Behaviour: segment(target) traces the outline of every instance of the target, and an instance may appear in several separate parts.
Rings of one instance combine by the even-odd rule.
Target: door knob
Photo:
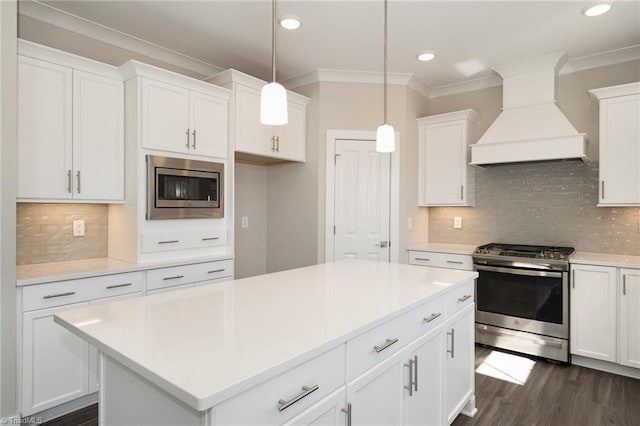
[[[380,241],[380,242],[375,244],[375,246],[379,247],[384,248],[388,247],[389,243],[388,241]]]

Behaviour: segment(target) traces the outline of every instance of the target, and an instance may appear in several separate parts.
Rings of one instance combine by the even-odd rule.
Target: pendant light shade
[[[395,132],[393,127],[387,123],[387,0],[384,0],[384,74],[383,72],[384,80],[384,123],[377,128],[376,139],[376,152],[386,153],[395,151]]]
[[[275,63],[276,47],[276,37],[275,0],[272,0],[272,82],[265,85],[261,91],[261,97],[260,120],[262,124],[269,125],[283,125],[288,123],[287,95],[286,90],[282,85],[276,82],[276,67]]]

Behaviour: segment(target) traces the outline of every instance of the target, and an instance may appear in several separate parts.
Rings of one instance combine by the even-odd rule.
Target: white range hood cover
[[[559,109],[555,101],[557,72],[566,61],[566,55],[561,53],[522,63],[499,67],[494,69],[503,79],[503,107],[502,112],[477,143],[471,146],[471,165],[485,165],[506,163],[586,158],[586,141],[584,133],[579,133]]]

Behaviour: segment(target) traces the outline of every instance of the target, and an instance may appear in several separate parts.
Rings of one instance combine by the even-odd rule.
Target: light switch
[[[85,221],[83,220],[76,220],[74,221],[73,222],[73,235],[74,237],[79,236],[84,236],[85,234]]]
[[[458,216],[455,216],[454,219],[454,228],[457,229],[461,229],[462,227],[462,217]]]
[[[242,216],[241,219],[241,227],[244,228],[248,228],[249,226],[249,220],[247,216]]]

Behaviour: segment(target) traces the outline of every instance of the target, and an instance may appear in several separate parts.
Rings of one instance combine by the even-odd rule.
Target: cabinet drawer
[[[57,282],[24,287],[22,291],[23,301],[23,311],[27,311],[71,304],[90,300],[122,295],[142,291],[142,272],[132,272],[130,273],[116,274]]]
[[[464,285],[455,289],[446,295],[447,301],[447,319],[452,317],[469,305],[473,304],[475,299],[474,294],[474,280]]]
[[[412,341],[429,332],[444,322],[446,317],[446,305],[447,301],[445,296],[441,296],[424,304],[419,307],[414,309],[407,314],[407,322],[405,326],[408,334],[408,339],[406,343]]]
[[[472,257],[468,255],[420,251],[409,251],[409,264],[416,265],[466,270],[473,270],[473,264]]]
[[[196,282],[210,280],[214,280],[224,278],[229,278],[233,276],[233,260],[226,260],[222,261],[210,262],[196,264],[192,265],[193,276],[194,280],[191,282]]]
[[[146,277],[147,290],[152,290],[170,287],[202,281],[233,276],[233,260],[226,260],[224,261],[208,262],[172,267],[147,270]]]
[[[186,249],[226,246],[226,233],[222,230],[215,231],[200,231],[160,233],[149,233],[141,235],[141,249],[143,253],[150,253]]]
[[[215,408],[216,424],[272,425],[281,424],[297,415],[340,387],[344,385],[345,370],[345,348],[343,344],[275,377],[266,381],[222,403]]]

